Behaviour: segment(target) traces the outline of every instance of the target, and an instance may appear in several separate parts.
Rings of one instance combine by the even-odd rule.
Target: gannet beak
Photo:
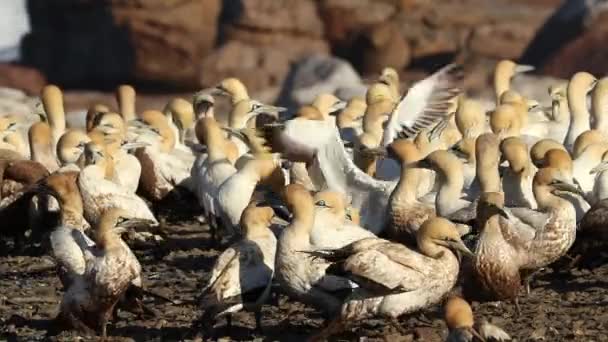
[[[154,223],[154,222],[150,220],[145,219],[133,218],[128,218],[119,224],[115,229],[121,229],[121,228],[126,230],[128,229],[132,229],[140,227],[147,227],[155,224]]]
[[[457,251],[461,252],[465,255],[470,257],[474,257],[474,253],[470,251],[470,250],[464,243],[461,239],[460,239],[453,241],[449,241],[448,240],[447,245]]]
[[[332,105],[330,108],[330,113],[334,113],[339,111],[345,108],[348,102],[340,100]]]
[[[240,130],[229,127],[221,127],[221,129],[228,133],[229,136],[233,136],[237,138],[245,143],[247,143],[247,139],[246,137]]]
[[[362,147],[360,151],[361,154],[365,156],[380,157],[384,157],[388,156],[388,154],[387,149],[383,147],[371,148]]]
[[[590,170],[589,173],[592,174],[600,173],[604,171],[608,170],[608,161],[603,161],[595,167]]]
[[[559,191],[564,191],[569,192],[580,195],[584,198],[586,195],[585,193],[580,186],[580,185],[576,184],[572,184],[560,181],[559,181],[552,184],[555,189]]]
[[[133,150],[139,148],[150,146],[150,144],[146,142],[139,142],[135,141],[137,142],[128,142],[124,143],[121,145],[121,149],[128,151]]]
[[[529,72],[535,70],[535,67],[531,65],[523,65],[517,64],[514,70],[515,75],[516,74]]]
[[[229,94],[219,85],[212,88],[203,90],[205,92],[211,95],[216,96],[223,96]]]
[[[543,110],[543,109],[539,102],[534,100],[528,100],[527,103],[528,107],[528,111],[531,112],[539,111]]]
[[[447,150],[460,158],[466,159],[468,157],[462,151],[459,147],[458,144],[454,144]]]
[[[283,107],[274,106],[270,105],[263,105],[259,107],[257,111],[258,111],[261,113],[265,113],[276,114],[287,111],[287,108]]]

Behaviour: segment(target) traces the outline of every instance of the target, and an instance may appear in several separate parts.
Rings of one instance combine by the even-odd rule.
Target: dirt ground
[[[164,223],[159,233],[165,239],[161,242],[133,247],[143,267],[147,288],[172,299],[174,303],[146,297],[146,304],[160,313],[155,319],[140,319],[128,312],[120,312],[118,318],[108,327],[109,341],[170,341],[191,340],[195,334],[191,324],[201,313],[194,303],[194,299],[200,291],[219,251],[211,247],[210,238],[206,227],[191,219],[194,214],[181,209],[179,213],[173,208],[164,208],[158,213]],[[519,315],[512,303],[472,303],[477,318],[485,318],[500,326],[518,341],[608,341],[608,265],[591,272],[576,270],[558,273],[550,269],[541,272],[532,283],[532,293],[519,299],[521,311]],[[45,340],[46,330],[57,309],[62,294],[61,285],[56,275],[52,258],[41,253],[41,247],[32,247],[18,253],[13,250],[0,250],[0,341],[24,341]],[[233,316],[231,329],[227,328],[225,319],[219,319],[209,340],[303,341],[323,327],[324,321],[319,312],[280,295],[274,304],[266,305],[263,310],[263,332],[256,332],[253,313],[239,313]],[[338,341],[443,341],[447,334],[440,305],[427,310],[400,318],[398,328],[381,319],[372,319],[354,324],[351,329],[331,339]],[[78,335],[72,332],[64,332],[50,340],[67,341],[78,340]]]

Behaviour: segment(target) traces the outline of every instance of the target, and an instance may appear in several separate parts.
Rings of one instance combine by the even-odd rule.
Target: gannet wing
[[[69,227],[61,226],[54,229],[50,236],[51,248],[60,273],[59,276],[64,286],[67,287],[77,278],[85,273],[86,265],[85,253],[90,253],[90,249],[94,247],[95,243],[87,236],[82,232],[76,229]]]
[[[449,101],[457,95],[461,90],[456,86],[463,77],[462,67],[455,64],[450,64],[425,79],[414,84],[401,98],[399,102],[395,107],[390,115],[385,128],[382,141],[382,146],[387,146],[400,135],[406,138],[413,137],[422,129],[427,128],[433,125],[449,114],[448,111],[450,105]]]
[[[126,210],[135,218],[150,220],[152,222],[156,224],[158,223],[152,212],[143,199],[124,188],[111,181],[110,181],[104,179],[99,181],[99,186],[95,188],[96,192],[94,195],[96,203],[100,208],[121,208]]]
[[[208,284],[203,290],[203,297],[202,302],[204,307],[228,304],[233,305],[244,299],[242,296],[248,293],[257,293],[266,288],[271,280],[273,272],[271,268],[264,263],[264,256],[259,245],[252,241],[245,241],[241,242],[225,251],[218,259],[212,271],[212,275]]]

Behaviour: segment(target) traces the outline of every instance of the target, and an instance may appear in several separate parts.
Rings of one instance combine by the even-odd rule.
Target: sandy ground
[[[207,228],[192,219],[194,212],[188,212],[186,203],[178,203],[175,208],[160,208],[157,213],[165,222],[160,233],[164,239],[161,243],[133,246],[143,267],[147,288],[173,299],[175,304],[147,297],[146,304],[159,312],[159,317],[151,319],[140,319],[129,312],[120,312],[117,320],[110,325],[108,331],[110,341],[166,341],[192,340],[195,332],[191,324],[202,312],[194,303],[194,299],[200,291],[219,251],[212,247]],[[575,270],[558,273],[550,269],[544,271],[532,281],[532,294],[520,298],[521,314],[517,313],[512,303],[472,303],[477,317],[483,317],[502,327],[518,341],[608,341],[608,265],[592,272]],[[55,314],[62,294],[61,285],[56,277],[53,259],[36,246],[19,252],[9,249],[0,250],[0,341],[22,341],[45,340],[46,330]],[[303,341],[323,327],[324,321],[319,312],[278,294],[273,304],[266,305],[263,310],[263,332],[256,332],[253,314],[239,313],[233,316],[232,327],[228,330],[225,319],[220,319],[213,330],[206,335],[209,339],[236,340]],[[443,341],[447,333],[440,305],[427,310],[400,318],[398,328],[381,319],[371,319],[356,323],[347,331],[331,339],[339,341]],[[72,341],[79,337],[75,332],[65,332],[49,340]]]

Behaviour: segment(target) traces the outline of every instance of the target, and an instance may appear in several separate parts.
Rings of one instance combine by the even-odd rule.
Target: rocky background
[[[479,0],[109,0],[101,5],[117,28],[112,33],[125,31],[132,51],[125,52],[83,47],[83,58],[92,58],[92,69],[104,62],[114,67],[113,78],[103,78],[109,82],[134,82],[165,96],[151,95],[141,97],[152,105],[163,102],[169,93],[186,93],[215,84],[225,77],[234,76],[241,78],[254,96],[266,101],[294,104],[305,102],[320,89],[337,92],[346,97],[363,92],[365,80],[374,78],[384,66],[392,66],[401,71],[406,82],[420,78],[443,65],[452,62],[462,63],[466,69],[466,90],[473,95],[482,94],[488,90],[492,70],[497,60],[507,58],[537,66],[537,74],[566,78],[576,71],[584,69],[602,77],[608,67],[606,43],[608,35],[602,0]],[[47,81],[71,84],[55,68],[45,74],[26,66],[4,65],[0,67],[0,85],[21,89],[34,96]],[[67,95],[69,108],[81,109],[93,101],[109,102],[111,94],[95,92],[70,91]],[[30,64],[40,65],[53,57],[34,55]],[[85,88],[95,89],[102,84],[91,81]],[[29,42],[39,39],[41,33],[31,35]],[[131,65],[126,76],[120,71]],[[87,43],[84,25],[83,41]]]

